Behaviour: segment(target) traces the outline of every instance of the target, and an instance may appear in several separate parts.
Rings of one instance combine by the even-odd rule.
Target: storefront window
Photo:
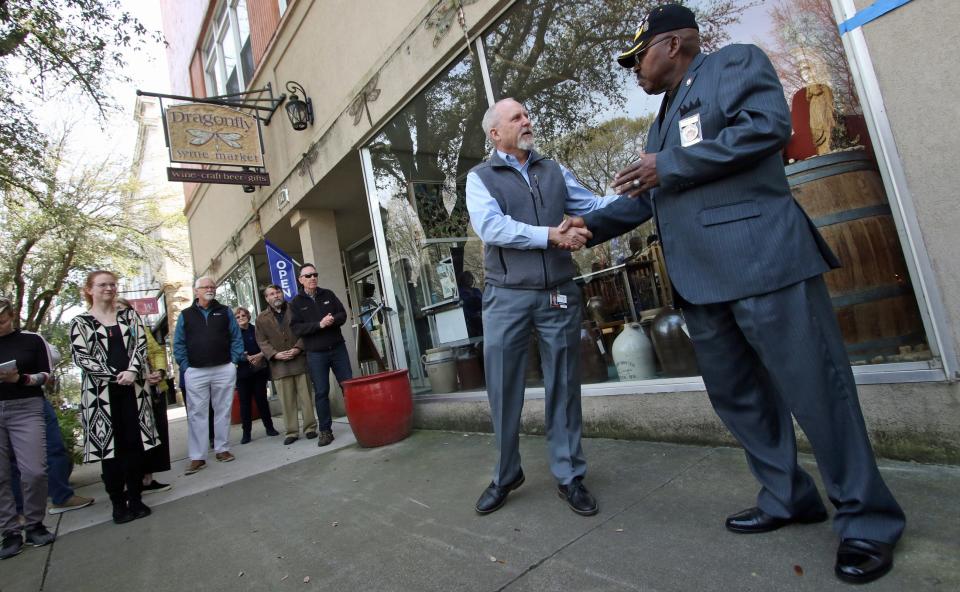
[[[783,155],[793,194],[844,265],[825,276],[852,364],[923,361],[932,358],[894,222],[829,0],[698,0],[685,3],[697,13],[703,52],[710,53],[730,43],[753,43],[765,49],[779,74],[791,112],[794,134]],[[464,389],[462,375],[446,385],[432,379],[430,361],[442,355],[432,349],[451,346],[455,356],[482,341],[482,324],[471,303],[483,285],[482,246],[470,227],[465,207],[464,180],[468,169],[486,157],[480,123],[486,104],[479,69],[468,54],[444,73],[386,126],[368,147],[374,171],[372,202],[380,208],[401,321],[403,347],[416,387],[435,391]],[[647,131],[661,105],[662,96],[648,97],[637,85],[631,72],[616,65],[614,58],[632,38],[633,26],[658,2],[627,0],[534,0],[516,3],[481,36],[494,98],[514,97],[531,111],[539,150],[570,168],[583,185],[599,195],[610,192],[609,181],[645,147]],[[674,309],[673,292],[653,221],[623,236],[574,255],[584,296],[581,361],[584,384],[698,375],[681,313]],[[621,336],[645,359],[639,372],[620,370],[612,350]],[[533,345],[528,384],[537,384]]]
[[[247,308],[255,319],[261,309],[252,257],[243,260],[219,283],[217,293],[217,300],[232,309],[241,306]]]
[[[465,195],[466,173],[487,156],[480,121],[488,105],[480,71],[472,54],[462,56],[385,126],[368,146],[373,167],[373,204],[380,208],[400,323],[402,345],[414,388],[419,392],[450,392],[474,383],[479,361],[476,347],[481,341],[479,312],[472,296],[483,281],[482,245],[469,224]],[[468,380],[461,380],[459,374],[473,372]]]
[[[924,360],[931,358],[904,259],[829,0],[781,0],[759,3],[748,0],[724,2],[698,1],[686,3],[697,13],[703,50],[708,53],[730,43],[753,43],[765,48],[780,76],[792,114],[795,135],[785,151],[785,164],[794,194],[844,265],[825,276],[853,364]],[[631,72],[612,61],[633,34],[622,15],[637,21],[657,2],[633,2],[540,0],[515,4],[483,37],[495,98],[513,97],[525,103],[533,117],[540,151],[568,166],[585,186],[598,194],[607,193],[614,173],[632,160],[645,145],[647,132],[663,97],[649,97],[636,85]],[[575,254],[584,293],[583,382],[692,375],[698,374],[691,347],[682,330],[682,317],[673,311],[672,291],[652,220],[623,237]],[[653,347],[642,348],[651,359],[642,376],[618,374],[610,352],[615,339],[637,321]]]

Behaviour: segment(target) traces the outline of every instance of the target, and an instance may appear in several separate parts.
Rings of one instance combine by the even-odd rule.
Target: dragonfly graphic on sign
[[[191,145],[200,146],[204,145],[209,142],[212,138],[216,138],[232,148],[241,148],[242,146],[238,140],[242,139],[242,134],[230,132],[220,132],[195,129],[187,129],[188,134],[192,137],[189,142]]]

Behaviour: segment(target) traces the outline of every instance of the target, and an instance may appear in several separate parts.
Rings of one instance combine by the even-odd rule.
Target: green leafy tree
[[[81,101],[94,104],[102,117],[114,107],[108,89],[110,82],[123,78],[120,73],[125,63],[123,51],[128,48],[138,48],[149,36],[160,42],[160,33],[150,34],[138,20],[120,8],[120,0],[0,0],[0,188],[16,188],[30,196],[41,192],[35,182],[43,176],[45,154],[50,148],[50,141],[36,123],[37,118],[31,107],[50,97],[64,94],[79,96]]]
[[[491,80],[497,97],[515,97],[531,109],[538,138],[545,145],[599,124],[603,113],[625,108],[629,72],[612,64],[612,58],[629,43],[634,32],[631,25],[660,1],[654,0],[534,0],[515,4],[484,38]],[[479,126],[488,104],[479,67],[470,54],[437,79],[384,127],[371,146],[371,155],[377,176],[381,205],[389,199],[407,199],[421,217],[445,216],[444,233],[450,236],[469,236],[462,183],[468,171],[487,156],[488,147]],[[695,6],[704,50],[716,49],[728,39],[726,30],[754,0],[712,0]],[[432,207],[423,213],[410,186],[419,182],[441,183],[457,189],[459,196],[449,214]],[[430,226],[441,224],[432,220]]]
[[[134,270],[148,254],[159,249],[172,258],[180,259],[175,245],[166,244],[157,237],[157,229],[180,222],[179,215],[165,217],[158,212],[156,195],[143,191],[131,177],[128,168],[106,159],[93,163],[74,164],[66,159],[67,144],[64,136],[56,144],[44,164],[42,191],[28,192],[14,186],[0,191],[4,205],[0,215],[0,249],[9,255],[0,261],[0,288],[10,294],[23,328],[36,331],[46,322],[57,326],[66,309],[82,304],[79,288],[86,273],[94,269],[111,269],[122,274]]]

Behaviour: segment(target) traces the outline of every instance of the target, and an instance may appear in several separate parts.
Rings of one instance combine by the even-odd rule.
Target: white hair
[[[216,285],[216,282],[212,277],[208,276],[202,276],[198,278],[197,278],[194,283],[194,289],[199,289],[199,285],[202,281],[206,280]]]
[[[482,118],[481,125],[485,135],[485,137],[489,138],[492,130],[498,122],[498,119],[496,109],[498,102],[490,106],[485,112]]]

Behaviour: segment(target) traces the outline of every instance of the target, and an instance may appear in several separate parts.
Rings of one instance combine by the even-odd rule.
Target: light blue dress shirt
[[[499,205],[476,173],[472,172],[467,175],[466,186],[466,196],[467,206],[473,228],[484,243],[503,247],[519,249],[548,249],[548,227],[532,225],[516,221],[503,213]],[[565,207],[566,214],[581,215],[603,207],[617,199],[618,195],[597,196],[580,184],[569,170],[559,164],[569,195]],[[519,172],[529,186],[530,182],[528,171],[530,163],[529,158],[522,164],[513,156],[497,150],[498,155],[508,164]]]

